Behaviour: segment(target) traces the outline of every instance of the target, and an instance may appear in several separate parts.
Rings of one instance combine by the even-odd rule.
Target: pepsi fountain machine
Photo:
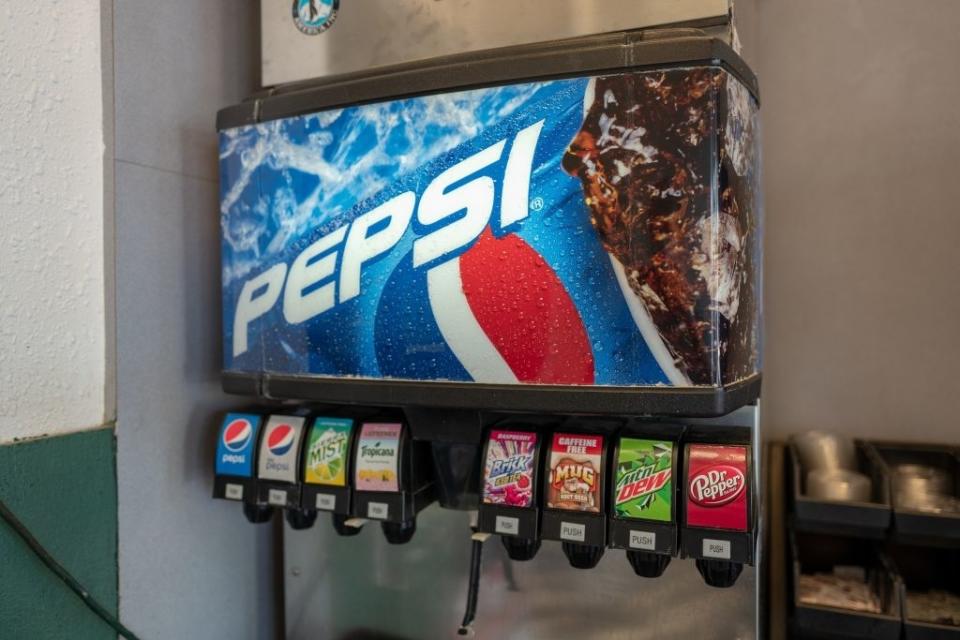
[[[287,637],[445,637],[456,631],[488,638],[566,637],[751,638],[761,636],[759,530],[761,519],[758,402],[760,389],[761,235],[757,79],[738,54],[729,0],[471,3],[464,0],[302,0],[262,0],[263,91],[217,114],[220,137],[224,390],[238,395],[238,409],[224,417],[217,452],[215,497],[237,501],[253,527],[283,513]]]

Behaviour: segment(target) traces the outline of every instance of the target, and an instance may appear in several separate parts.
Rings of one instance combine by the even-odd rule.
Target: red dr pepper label
[[[599,513],[602,500],[600,488],[601,484],[603,443],[603,437],[598,435],[556,433],[553,438],[549,463],[549,482],[547,501],[547,508],[574,510]]]
[[[690,526],[742,531],[748,531],[748,489],[747,448],[743,446],[690,444],[688,448],[686,499],[686,523]]]

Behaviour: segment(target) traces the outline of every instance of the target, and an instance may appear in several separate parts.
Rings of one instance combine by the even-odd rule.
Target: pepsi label
[[[246,477],[252,477],[254,470],[254,455],[262,417],[254,414],[228,413],[223,419],[220,430],[216,454],[215,474],[220,475]]]
[[[293,483],[297,482],[297,466],[300,440],[305,418],[297,416],[272,415],[268,419],[261,443],[258,467],[258,478],[262,479]]]
[[[306,376],[522,384],[661,386],[727,385],[755,374],[759,365],[759,157],[755,150],[756,104],[740,82],[717,67],[695,67],[519,84],[348,107],[224,130],[220,142],[224,370]]]

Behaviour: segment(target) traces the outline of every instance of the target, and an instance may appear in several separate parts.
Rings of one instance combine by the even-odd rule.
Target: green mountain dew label
[[[635,518],[668,522],[672,521],[672,510],[673,484],[672,479],[673,443],[669,441],[650,440],[625,437],[621,439],[616,463],[615,508],[615,516],[623,518]]]

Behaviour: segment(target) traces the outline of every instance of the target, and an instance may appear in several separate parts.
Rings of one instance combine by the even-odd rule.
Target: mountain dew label
[[[306,453],[304,481],[308,483],[337,486],[346,486],[346,475],[349,443],[353,420],[340,418],[316,418],[310,432]]]
[[[622,518],[642,519],[669,522],[673,521],[672,506],[673,484],[672,479],[673,443],[669,441],[650,440],[625,437],[621,439],[616,465],[615,505],[615,516]]]

